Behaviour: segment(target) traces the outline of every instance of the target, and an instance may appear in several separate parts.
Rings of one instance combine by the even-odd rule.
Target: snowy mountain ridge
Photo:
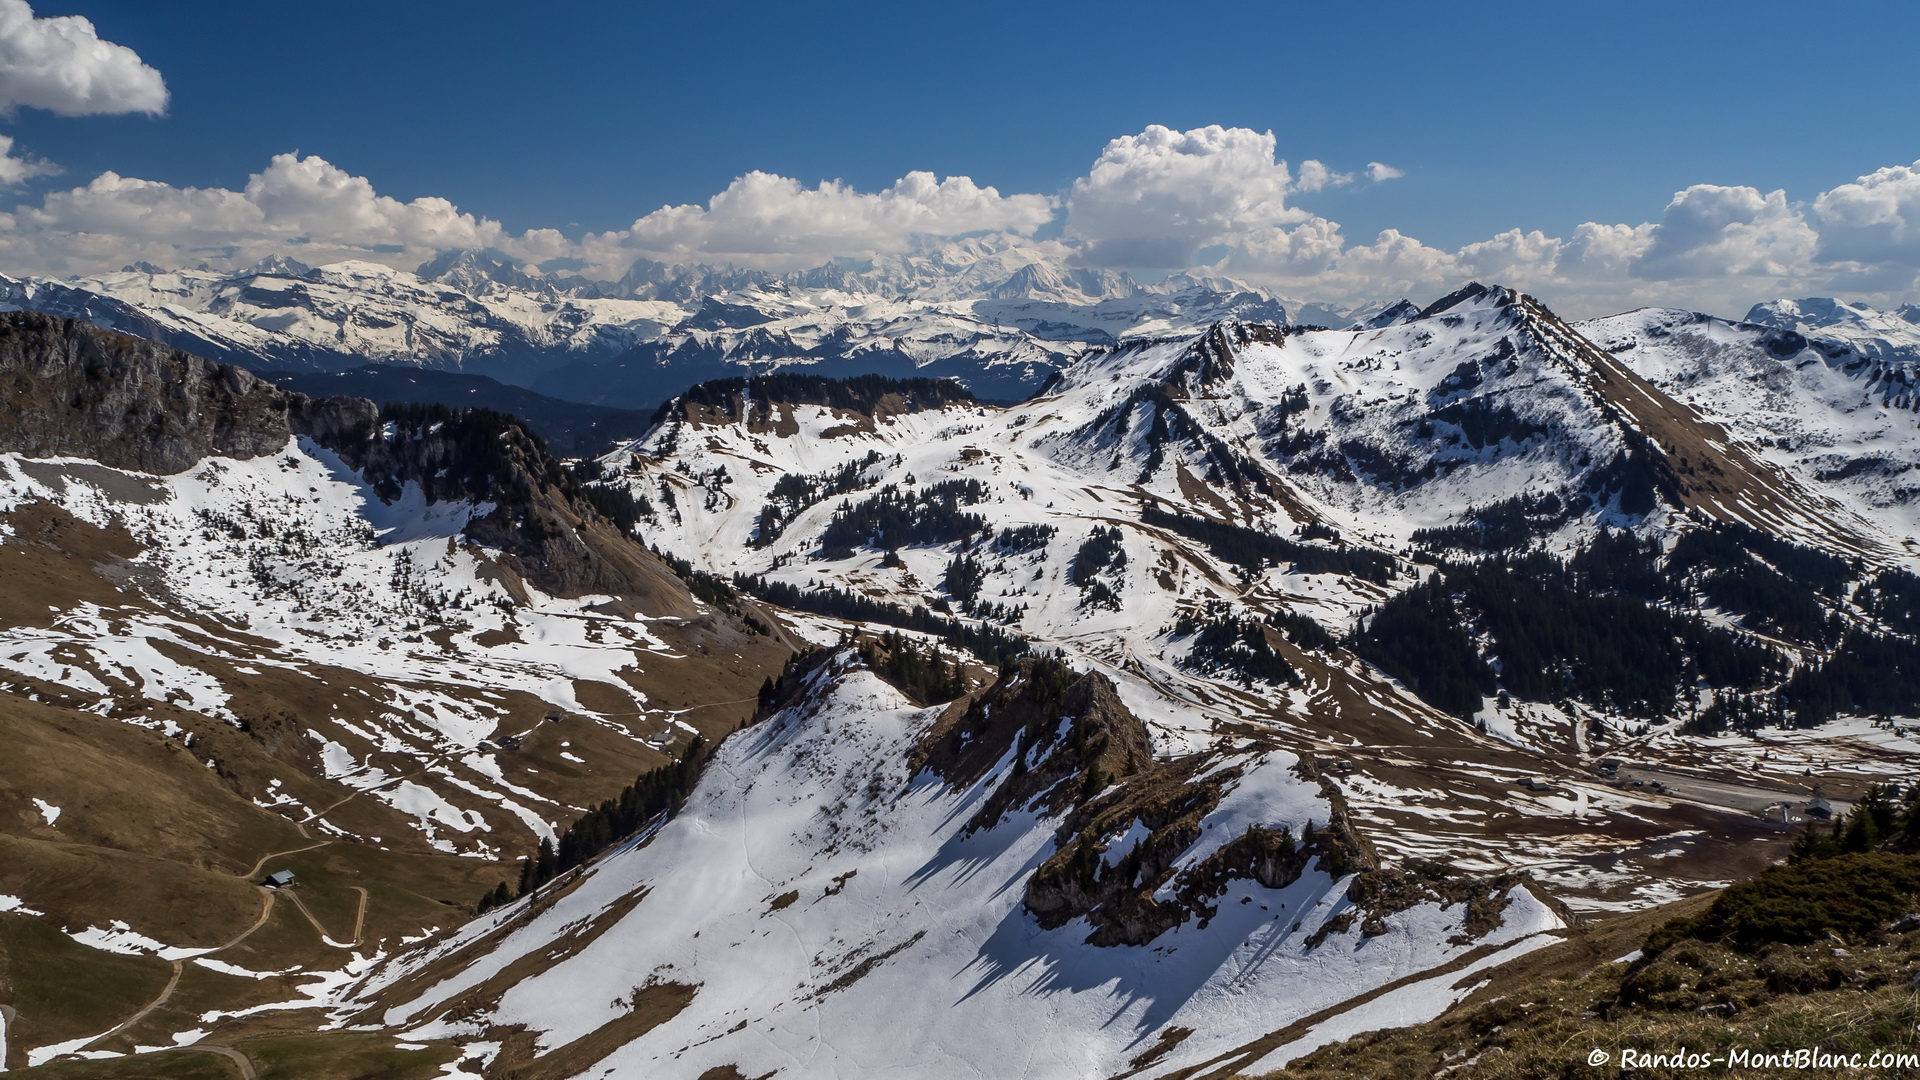
[[[410,273],[360,261],[313,268],[279,257],[238,273],[131,266],[118,273],[62,281],[0,278],[0,307],[76,317],[256,370],[342,371],[371,361],[475,372],[573,399],[644,408],[724,366],[756,369],[798,365],[834,373],[940,374],[968,379],[991,397],[1020,397],[1092,342],[1191,332],[1229,315],[1285,321],[1290,307],[1263,290],[1226,279],[1179,277],[1144,286],[1121,274],[1055,266],[1045,253],[969,241],[858,265],[832,265],[785,274],[642,263],[619,282],[595,282],[563,274],[536,275],[490,252],[452,251]]]
[[[222,785],[202,798],[294,836],[227,846],[192,886],[228,898],[185,925],[103,889],[78,895],[45,845],[0,887],[74,943],[117,918],[143,936],[128,965],[224,946],[260,909],[241,877],[257,854],[324,843],[340,862],[300,864],[318,956],[282,931],[217,960],[280,980],[240,1001],[325,1008],[329,1030],[374,1029],[494,1073],[792,1075],[1200,1075],[1262,1072],[1358,1030],[1431,1018],[1506,960],[1557,941],[1572,918],[1643,909],[1750,874],[1783,840],[1764,813],[1805,804],[1814,771],[1837,804],[1913,765],[1914,504],[1879,496],[1867,472],[1906,461],[1913,415],[1792,330],[1653,310],[1571,325],[1524,293],[1473,284],[1435,302],[1323,328],[1226,315],[1195,331],[1080,345],[1028,400],[997,406],[944,379],[822,378],[819,365],[704,382],[671,399],[647,434],[597,458],[562,464],[502,416],[287,395],[243,373],[56,319],[6,315],[0,360],[35,376],[6,382],[0,549],[24,614],[0,629],[8,690],[61,724],[153,738],[127,760],[189,761]],[[851,294],[761,280],[700,301],[677,340],[705,349],[804,336]],[[158,1012],[131,1036],[98,1025],[23,1029],[30,1060],[165,1045],[240,1021],[242,1005],[194,1017]],[[57,825],[26,809],[33,844],[55,845],[97,820],[49,755],[30,795],[72,807]],[[698,767],[697,780],[621,835],[592,832],[645,785]],[[372,270],[263,270],[314,295]],[[330,929],[389,878],[412,892],[374,891],[366,947]],[[846,326],[918,318],[911,303],[867,299]],[[925,1034],[902,1041],[876,1015]]]

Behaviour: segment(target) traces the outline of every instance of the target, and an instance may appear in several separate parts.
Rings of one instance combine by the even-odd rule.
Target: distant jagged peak
[[[732,302],[710,295],[703,298],[698,309],[674,327],[677,331],[745,329],[762,325],[775,320],[776,316],[765,311],[751,303],[752,295],[729,294],[730,300],[743,300],[749,302]]]
[[[347,283],[356,283],[378,281],[382,282],[408,279],[419,280],[415,274],[381,263],[359,259],[348,259],[317,266],[311,272],[311,276]]]
[[[276,253],[265,257],[246,269],[235,274],[234,277],[263,276],[304,277],[310,274],[314,268],[306,264],[281,254]]]
[[[1203,292],[1223,294],[1245,294],[1274,300],[1276,295],[1266,288],[1243,280],[1224,276],[1198,275],[1183,271],[1169,275],[1156,285],[1146,286],[1147,291],[1165,294],[1175,294],[1187,292]]]
[[[1368,317],[1352,324],[1348,329],[1355,330],[1374,330],[1402,324],[1413,321],[1421,316],[1421,308],[1410,300],[1403,298]]]
[[[495,249],[459,249],[443,253],[418,267],[414,272],[416,277],[449,285],[471,294],[486,291],[490,285],[502,285],[524,290],[537,291],[546,287],[544,282],[528,274],[520,263]]]
[[[1470,302],[1479,302],[1496,307],[1511,307],[1520,299],[1521,293],[1500,285],[1487,286],[1475,281],[1467,284],[1420,310],[1418,317],[1424,319],[1445,313]]]
[[[993,299],[1025,299],[1040,296],[1051,298],[1070,291],[1085,295],[1077,285],[1069,283],[1059,267],[1036,261],[1021,267],[999,284],[989,289],[986,294]]]
[[[1749,311],[1745,321],[1765,325],[1774,325],[1792,328],[1807,326],[1819,327],[1868,322],[1884,314],[1865,304],[1851,303],[1828,297],[1806,297],[1795,299],[1778,299],[1755,304]]]

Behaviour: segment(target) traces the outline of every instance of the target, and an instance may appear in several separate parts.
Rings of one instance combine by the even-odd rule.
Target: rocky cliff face
[[[1341,815],[1298,838],[1288,826],[1253,826],[1209,844],[1207,835],[1227,793],[1245,781],[1256,759],[1205,753],[1156,760],[1145,724],[1128,709],[1105,674],[1076,675],[1055,660],[1023,660],[984,694],[942,721],[921,748],[919,762],[956,788],[979,782],[1012,747],[1017,763],[986,799],[968,829],[990,829],[1010,814],[1034,809],[1059,817],[1054,852],[1025,883],[1024,905],[1044,929],[1056,928],[1084,916],[1092,928],[1086,942],[1098,946],[1143,945],[1191,919],[1204,928],[1231,881],[1248,880],[1279,890],[1299,879],[1316,855],[1335,877],[1366,862]]]
[[[556,597],[605,594],[648,614],[690,616],[697,610],[681,581],[657,558],[622,535],[587,503],[567,472],[535,435],[512,416],[478,409],[457,411],[437,406],[384,406],[353,398],[308,399],[296,396],[292,412],[293,429],[336,453],[388,502],[400,498],[408,485],[417,485],[429,502],[469,501],[490,507],[467,523],[465,537],[498,554],[497,561],[515,577],[506,583],[524,598],[523,582]]]
[[[387,502],[401,498],[408,484],[417,485],[429,503],[466,500],[491,506],[468,523],[465,538],[498,554],[510,587],[524,597],[523,582],[559,598],[603,594],[651,614],[692,615],[698,608],[671,569],[622,535],[584,500],[562,466],[520,422],[506,414],[434,407],[380,406],[360,398],[314,399],[285,391],[242,370],[144,340],[99,329],[83,321],[26,312],[0,313],[0,450],[35,457],[78,457],[125,470],[165,475],[182,472],[206,457],[253,458],[280,451],[298,434],[334,451]]]
[[[290,435],[287,393],[243,371],[144,340],[102,330],[86,322],[26,312],[0,313],[0,449],[38,457],[86,457],[113,467],[159,474],[178,473],[206,456],[253,458],[282,448]]]

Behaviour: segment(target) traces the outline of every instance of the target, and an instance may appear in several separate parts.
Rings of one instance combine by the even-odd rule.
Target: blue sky
[[[63,170],[20,180],[10,201],[31,203],[108,171],[172,186],[240,190],[279,153],[313,155],[399,201],[438,196],[515,234],[546,227],[569,235],[622,229],[661,205],[703,204],[749,170],[876,193],[915,169],[1065,201],[1109,142],[1160,125],[1179,131],[1213,125],[1273,133],[1274,155],[1294,167],[1309,158],[1359,180],[1285,194],[1292,210],[1338,224],[1344,244],[1368,244],[1385,228],[1448,252],[1516,228],[1570,241],[1581,224],[1657,224],[1674,194],[1695,185],[1740,186],[1802,205],[1859,177],[1920,158],[1911,44],[1920,38],[1920,4],[1621,3],[1585,5],[986,3],[934,8],[896,4],[774,5],[410,3],[246,4],[216,0],[186,6],[101,0],[34,7],[34,16],[81,15],[165,78],[165,114],[59,115],[27,104],[0,122],[15,151]],[[1913,281],[1854,261],[1842,282],[1889,300]],[[1405,173],[1386,183],[1363,179],[1370,161]]]

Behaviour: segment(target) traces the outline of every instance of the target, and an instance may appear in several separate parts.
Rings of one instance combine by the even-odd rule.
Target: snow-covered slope
[[[1169,755],[1204,749],[1210,730],[1250,723],[1299,753],[1414,745],[1422,752],[1385,754],[1373,779],[1351,781],[1348,796],[1367,808],[1379,846],[1410,858],[1444,853],[1484,871],[1510,865],[1518,845],[1535,871],[1577,903],[1612,904],[1668,874],[1627,856],[1597,874],[1584,855],[1594,833],[1618,828],[1657,851],[1692,829],[1673,819],[1645,834],[1650,809],[1637,795],[1555,773],[1568,794],[1516,812],[1558,821],[1517,841],[1502,787],[1569,747],[1603,757],[1586,733],[1605,712],[1562,700],[1478,711],[1487,738],[1343,650],[1261,633],[1301,682],[1241,677],[1195,630],[1213,620],[1309,618],[1340,638],[1384,600],[1429,577],[1407,552],[1507,512],[1524,518],[1520,541],[1564,552],[1604,527],[1626,528],[1667,544],[1676,533],[1720,520],[1891,560],[1899,537],[1857,514],[1814,478],[1802,483],[1580,337],[1528,298],[1500,290],[1465,290],[1409,322],[1338,332],[1227,323],[1195,339],[1124,347],[1083,358],[1036,399],[1006,410],[965,402],[864,413],[733,392],[723,403],[676,408],[653,434],[604,460],[647,505],[638,527],[650,542],[721,575],[745,575],[803,595],[831,587],[907,608],[930,603],[971,611],[1108,674]],[[888,538],[886,508],[933,499],[958,517],[949,532]]]
[[[1799,332],[1830,361],[1851,368],[1862,358],[1883,366],[1874,376],[1912,383],[1914,366],[1920,361],[1920,306],[1906,305],[1894,312],[1883,312],[1862,304],[1852,304],[1829,298],[1810,298],[1795,300],[1778,300],[1755,305],[1748,313],[1745,322]],[[1905,372],[1905,378],[1900,380],[1896,372]]]
[[[0,539],[27,543],[18,522],[49,506],[99,530],[122,530],[139,549],[128,570],[166,583],[163,606],[131,594],[117,603],[82,601],[0,631],[0,673],[61,686],[81,707],[119,714],[129,723],[180,730],[150,710],[157,704],[237,727],[265,719],[247,684],[265,676],[338,689],[315,696],[293,735],[310,744],[320,776],[287,776],[254,796],[329,831],[312,780],[330,781],[403,811],[436,849],[485,857],[507,856],[572,812],[568,805],[504,775],[490,741],[538,724],[538,710],[583,711],[577,686],[619,689],[627,704],[613,731],[648,729],[649,696],[628,687],[623,670],[636,675],[636,649],[669,660],[678,655],[652,620],[595,614],[608,597],[558,598],[535,592],[519,604],[485,552],[460,542],[469,521],[494,509],[490,504],[426,503],[417,484],[387,504],[333,454],[309,440],[290,440],[279,454],[250,460],[211,458],[176,476],[146,476],[79,462],[0,457]],[[673,725],[665,710],[653,709],[655,725]]]
[[[1542,894],[1595,913],[1642,907],[1735,877],[1772,839],[1750,802],[1780,797],[1811,762],[1864,779],[1908,768],[1920,744],[1853,717],[1829,730],[1700,738],[1665,716],[1635,728],[1595,701],[1486,696],[1471,720],[1446,714],[1352,650],[1370,611],[1438,575],[1405,556],[1518,496],[1526,507],[1522,543],[1564,552],[1610,526],[1664,544],[1720,523],[1894,559],[1893,534],[1785,463],[1777,467],[1652,369],[1634,370],[1524,295],[1471,287],[1426,308],[1325,332],[1228,321],[1197,337],[1089,352],[1023,405],[997,408],[919,384],[837,388],[762,380],[699,387],[666,409],[658,429],[599,463],[637,502],[636,530],[650,542],[746,589],[820,613],[791,620],[827,652],[796,695],[724,746],[681,817],[535,898],[382,970],[340,1004],[337,1018],[501,1048],[497,1062],[591,1075],[720,1070],[787,1076],[1099,1075],[1261,1072],[1330,1039],[1442,1009],[1485,966],[1533,947],[1561,918]],[[855,606],[921,627],[908,641],[960,640],[958,627],[1015,629],[1111,698],[1062,696],[1035,726],[1012,695],[1052,661],[1003,662],[995,685],[948,707],[918,708],[847,641],[878,629],[834,614]],[[1661,784],[1612,781],[1599,764],[1627,754]],[[1077,747],[1125,744],[1127,730],[1142,757],[1079,759]],[[955,617],[943,625],[909,613],[925,604]],[[1498,919],[1467,902],[1499,898]],[[1501,647],[1479,629],[1468,648]]]
[[[1671,309],[1644,309],[1581,324],[1581,332],[1659,387],[1725,427],[1756,455],[1793,474],[1803,484],[1841,498],[1853,515],[1874,521],[1881,535],[1911,554],[1920,528],[1920,401],[1915,393],[1915,373],[1920,362],[1920,328],[1899,317],[1825,301],[1780,302],[1757,307],[1744,324]]]
[[[1210,898],[1216,914],[1136,946],[1094,947],[1084,918],[1044,931],[1021,908],[1022,884],[1053,851],[1055,821],[1021,806],[979,830],[968,825],[1014,768],[1009,752],[976,782],[955,786],[913,765],[941,710],[920,708],[843,658],[815,673],[799,702],[728,742],[685,811],[641,845],[604,860],[554,900],[477,923],[377,975],[361,991],[374,1006],[360,1016],[424,1037],[509,1041],[526,1031],[535,1059],[551,1055],[595,1076],[702,1075],[712,1068],[789,1077],[1101,1076],[1150,1062],[1150,1075],[1218,1057],[1334,1003],[1414,976],[1402,1007],[1410,1017],[1440,1011],[1472,969],[1541,945],[1562,920],[1523,887],[1504,887],[1496,925],[1474,925],[1467,904],[1426,900],[1389,912],[1362,935],[1340,881],[1313,860],[1282,888],[1235,880]],[[1196,861],[1254,827],[1301,831],[1330,813],[1318,786],[1291,773],[1289,755],[1222,750],[1211,768],[1239,770],[1187,858]],[[650,1006],[656,1022],[570,1058]],[[648,996],[677,992],[677,1010],[661,1009]]]
[[[195,991],[202,1011],[309,1000],[381,954],[438,926],[493,886],[501,869],[699,734],[715,737],[751,710],[752,690],[789,652],[780,640],[697,601],[673,572],[554,485],[559,469],[511,422],[293,398],[248,375],[78,324],[18,313],[0,318],[0,666],[0,720],[7,740],[0,890],[34,942],[50,938],[136,995],[148,969],[218,951],[234,970],[275,972]],[[324,849],[299,867],[309,933],[276,928],[230,953],[223,944],[273,912],[252,884],[271,858]],[[71,1052],[98,1040],[118,1020],[53,1014],[22,990],[14,1057]],[[9,936],[10,987],[56,986],[60,962]],[[192,1026],[192,1015],[162,1013],[130,1038],[149,1044]],[[37,798],[64,811],[20,820],[12,810]]]

